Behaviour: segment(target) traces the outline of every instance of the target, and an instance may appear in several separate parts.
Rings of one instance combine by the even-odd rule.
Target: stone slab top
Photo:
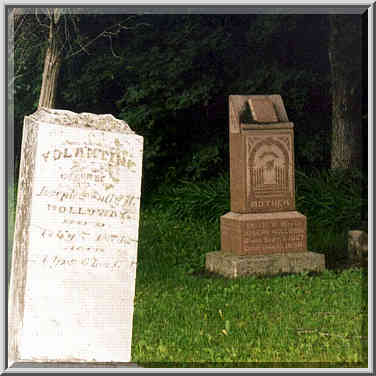
[[[254,122],[261,123],[265,123],[278,122],[278,118],[273,104],[268,98],[259,98],[253,97],[247,100],[251,111]]]
[[[230,95],[229,98],[230,133],[242,133],[241,123],[247,123],[247,126],[253,123],[265,126],[270,126],[270,123],[276,124],[281,123],[288,123],[289,121],[281,96],[277,94],[270,95]],[[244,113],[247,112],[247,108],[252,118],[249,123],[243,120],[242,119]]]
[[[136,134],[125,121],[117,119],[112,114],[99,114],[101,115],[90,113],[77,113],[67,110],[61,110],[41,107],[36,112],[26,117],[36,122],[68,126],[78,128],[88,128],[105,131],[130,134]]]
[[[259,220],[264,220],[287,219],[305,218],[305,216],[297,211],[285,211],[283,212],[261,213],[248,213],[244,214],[232,212],[229,212],[222,216],[223,217],[240,221]]]

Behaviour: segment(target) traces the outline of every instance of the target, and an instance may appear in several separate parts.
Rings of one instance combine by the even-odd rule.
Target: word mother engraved
[[[293,157],[292,146],[293,142],[292,131],[279,129],[273,131],[273,135],[266,132],[261,133],[256,131],[246,137],[248,162],[247,187],[247,196],[249,205],[249,209],[253,212],[263,212],[272,210],[279,211],[287,210],[292,208],[294,201]]]
[[[230,95],[229,100],[230,182],[230,195],[231,211],[220,217],[221,243],[221,251],[211,252],[206,255],[206,269],[233,278],[243,275],[272,275],[284,272],[293,273],[314,270],[319,271],[325,269],[325,255],[307,251],[307,218],[295,210],[294,133],[294,124],[289,121],[282,99],[280,95]]]

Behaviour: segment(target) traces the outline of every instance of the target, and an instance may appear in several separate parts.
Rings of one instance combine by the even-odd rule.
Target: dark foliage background
[[[96,35],[110,24],[128,18],[128,28],[109,38],[101,38],[84,53],[78,54],[64,61],[58,87],[57,107],[77,112],[110,113],[126,121],[136,132],[144,137],[144,190],[148,191],[161,183],[171,183],[183,179],[198,181],[218,177],[228,170],[228,96],[232,94],[280,94],[284,101],[289,118],[295,125],[295,162],[298,170],[329,167],[330,152],[331,106],[330,71],[328,52],[329,22],[326,15],[261,15],[239,14],[234,15],[192,14],[146,14],[142,15],[80,15],[80,28],[87,35]],[[24,73],[15,85],[15,132],[16,166],[19,159],[23,117],[35,111],[37,107],[43,62],[43,49],[37,48],[24,59]]]

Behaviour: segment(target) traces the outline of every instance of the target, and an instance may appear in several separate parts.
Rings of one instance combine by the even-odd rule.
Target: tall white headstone
[[[9,363],[24,361],[41,362],[129,362],[131,358],[133,304],[135,289],[142,166],[143,138],[132,131],[126,123],[110,115],[80,114],[62,110],[42,109],[25,118],[24,124],[11,276],[9,303]]]

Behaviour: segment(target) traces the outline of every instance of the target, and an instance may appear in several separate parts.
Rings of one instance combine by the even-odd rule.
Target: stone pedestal
[[[366,263],[368,260],[368,236],[367,232],[359,230],[353,230],[348,232],[348,258],[351,263]]]
[[[206,269],[230,277],[251,274],[261,275],[265,274],[294,273],[305,271],[322,271],[325,267],[325,256],[307,251],[307,218],[295,210],[294,140],[293,123],[289,122],[281,97],[277,95],[261,95],[249,96],[231,95],[229,99],[230,124],[229,129],[230,151],[230,175],[231,211],[221,217],[221,251],[207,254],[206,261]]]
[[[300,273],[306,271],[322,272],[325,268],[325,255],[312,252],[302,252],[262,255],[246,255],[240,256],[230,253],[222,251],[208,253],[206,256],[206,270],[217,273],[229,278],[234,278],[247,275],[264,276],[268,276],[286,273]]]
[[[238,255],[253,255],[283,253],[307,252],[306,225],[306,217],[295,210],[290,212],[251,214],[242,214],[230,212],[221,217],[221,247],[222,251],[229,252]]]

